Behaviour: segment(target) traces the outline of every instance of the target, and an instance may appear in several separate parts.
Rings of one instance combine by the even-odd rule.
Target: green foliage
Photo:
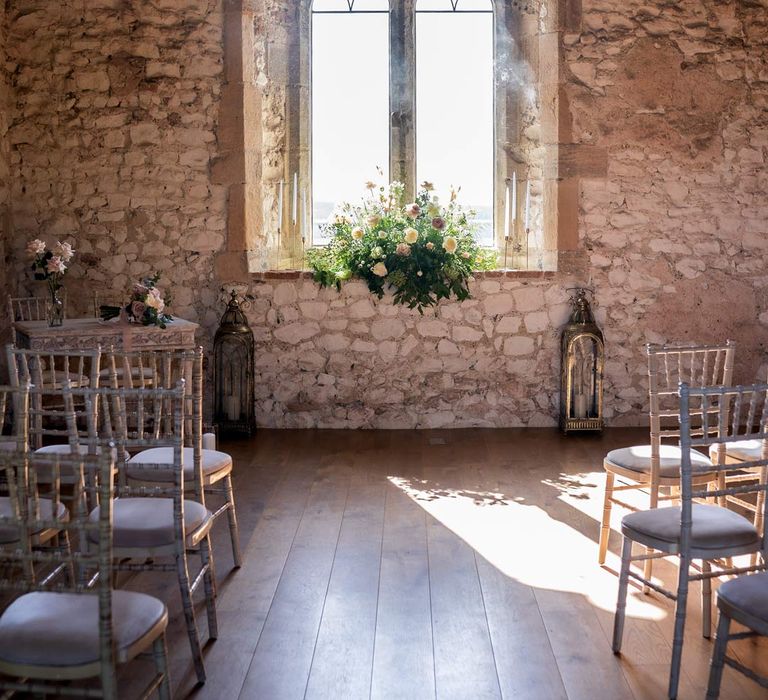
[[[328,246],[308,251],[308,260],[314,272],[314,279],[323,286],[335,286],[340,289],[342,282],[354,276],[365,280],[371,292],[381,298],[387,286],[393,289],[395,303],[418,309],[423,314],[423,307],[434,306],[440,299],[454,296],[461,301],[469,297],[468,282],[474,270],[493,269],[496,265],[496,253],[481,248],[477,243],[469,219],[473,212],[465,212],[456,202],[456,192],[452,192],[449,204],[443,207],[430,193],[433,187],[425,182],[413,203],[405,204],[403,200],[403,185],[394,181],[388,188],[368,184],[372,194],[357,207],[346,203],[325,230],[331,240]]]

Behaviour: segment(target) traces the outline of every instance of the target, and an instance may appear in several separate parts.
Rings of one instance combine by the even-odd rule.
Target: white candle
[[[510,212],[510,188],[507,184],[505,195],[504,222],[504,234],[505,240],[509,238]]]
[[[580,393],[574,395],[574,417],[583,419],[588,417],[587,401],[587,397],[585,393]]]
[[[279,183],[278,198],[278,231],[282,230],[283,224],[283,198],[284,182],[282,179]]]
[[[237,397],[233,396],[226,396],[224,399],[224,405],[225,413],[229,421],[234,421],[239,419],[239,410]]]
[[[512,220],[513,224],[516,220],[517,202],[517,186],[516,171],[513,171],[512,182]]]
[[[297,220],[298,196],[298,175],[296,171],[294,174],[293,190],[292,201],[292,222],[295,227]]]
[[[527,180],[526,185],[525,207],[524,218],[524,227],[526,231],[529,229],[530,203],[530,180]]]
[[[308,209],[307,211],[307,191],[305,186],[302,190],[302,209],[303,213],[302,218],[302,233],[301,231],[302,240],[307,234],[307,225],[306,227]]]
[[[208,450],[216,450],[216,437],[214,433],[203,433],[202,438],[202,448]]]

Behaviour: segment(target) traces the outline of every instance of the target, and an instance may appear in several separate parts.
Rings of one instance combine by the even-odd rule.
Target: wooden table
[[[165,329],[153,326],[121,322],[117,319],[110,321],[102,321],[92,318],[65,319],[63,327],[49,327],[47,321],[36,321],[14,322],[18,347],[47,351],[92,349],[100,345],[105,350],[111,346],[125,350],[158,350],[191,349],[195,347],[195,333],[199,326],[193,322],[181,319],[175,319],[167,324]]]

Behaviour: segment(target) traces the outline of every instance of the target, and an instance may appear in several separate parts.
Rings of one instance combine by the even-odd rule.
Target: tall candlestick
[[[516,220],[517,204],[517,184],[516,171],[513,171],[512,182],[512,220],[513,224]]]
[[[530,205],[530,180],[527,180],[526,185],[525,207],[524,218],[524,227],[526,231],[529,229]]]
[[[278,198],[278,224],[277,228],[279,232],[282,229],[283,223],[283,200],[284,182],[282,179],[279,183]]]
[[[504,222],[504,235],[506,241],[509,237],[510,213],[510,187],[507,183],[505,194]]]
[[[297,172],[294,172],[293,190],[292,207],[292,222],[295,227],[297,220],[298,196],[298,176]]]

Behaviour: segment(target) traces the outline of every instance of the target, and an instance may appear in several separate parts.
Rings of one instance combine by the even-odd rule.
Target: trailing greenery
[[[468,283],[473,271],[495,268],[497,262],[495,252],[483,249],[477,244],[470,220],[474,212],[463,210],[457,202],[457,191],[452,191],[448,205],[443,207],[432,193],[432,184],[424,182],[414,202],[406,204],[403,200],[404,188],[402,183],[394,182],[388,187],[367,183],[371,194],[359,205],[344,204],[324,229],[331,242],[327,246],[309,251],[308,260],[314,272],[314,279],[322,285],[340,288],[343,281],[355,276],[365,280],[371,292],[381,298],[387,286],[393,289],[395,303],[418,309],[422,313],[424,308],[452,295],[461,300],[469,297]]]

